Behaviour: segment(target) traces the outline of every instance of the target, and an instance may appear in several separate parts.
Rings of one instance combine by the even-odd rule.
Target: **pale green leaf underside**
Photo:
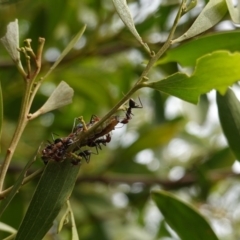
[[[186,32],[181,36],[174,40],[173,39],[173,43],[175,43],[180,42],[195,36],[209,29],[215,25],[223,18],[227,11],[227,8],[225,0],[212,0],[208,2],[208,3],[199,15],[193,24],[189,29],[187,32]]]
[[[188,102],[192,103],[197,104],[200,95],[208,92],[213,89],[217,90],[222,94],[226,93],[227,88],[240,79],[240,69],[239,65],[240,61],[240,53],[230,53],[226,51],[217,51],[211,54],[208,54],[198,59],[194,73],[190,76],[184,73],[178,72],[160,81],[147,83],[144,85],[177,97]]]
[[[126,0],[112,0],[118,14],[121,19],[127,27],[137,40],[149,53],[151,52],[147,44],[143,42],[142,38],[141,37],[137,31],[135,27],[135,25],[132,17],[127,4]]]
[[[0,231],[3,231],[11,233],[16,233],[16,229],[15,229],[8,225],[2,222],[0,222]]]
[[[41,108],[40,110],[39,110],[42,114],[62,107],[71,103],[73,97],[74,91],[66,82],[62,81],[60,83],[51,95],[46,102]]]
[[[14,62],[18,62],[20,59],[20,54],[17,48],[19,48],[19,35],[18,20],[16,19],[15,21],[11,22],[7,25],[7,31],[4,37],[3,36],[0,40],[6,49],[13,60]]]
[[[227,5],[231,18],[233,21],[234,22],[238,24],[240,24],[240,4],[238,0],[238,4],[235,8],[232,1],[233,0],[226,0]]]
[[[152,197],[156,204],[159,209],[163,215],[166,221],[170,226],[179,235],[180,239],[185,240],[219,240],[215,234],[210,226],[204,217],[196,210],[188,204],[182,201],[171,194],[165,191],[152,191]]]

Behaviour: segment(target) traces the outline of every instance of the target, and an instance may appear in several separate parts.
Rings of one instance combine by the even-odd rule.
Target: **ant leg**
[[[81,163],[82,158],[80,158],[82,157],[73,153],[70,153],[71,157],[72,157],[71,162],[73,165],[79,165],[77,164]]]
[[[84,131],[87,131],[88,129],[84,120],[83,119],[82,115],[81,117],[78,117],[79,122],[82,124],[82,127]]]
[[[77,131],[78,131],[78,130],[83,128],[83,125],[80,121],[80,116],[79,118],[75,118],[74,121],[73,125],[72,132],[73,133]]]
[[[59,136],[59,135],[55,133],[51,133],[53,142],[55,141],[55,137],[53,136]]]
[[[138,97],[140,104],[141,105],[137,108],[143,108],[143,107],[140,97]]]
[[[101,119],[95,115],[92,115],[89,123],[92,124],[99,121]]]
[[[90,161],[90,157],[92,152],[89,150],[85,150],[81,152],[78,154],[78,156],[83,157],[86,161],[88,164]]]

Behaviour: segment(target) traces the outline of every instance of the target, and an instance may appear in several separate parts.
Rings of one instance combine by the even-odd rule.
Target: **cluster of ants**
[[[49,160],[53,160],[57,162],[63,162],[66,158],[71,159],[71,163],[75,165],[79,164],[83,157],[89,164],[91,154],[98,154],[98,150],[102,150],[102,145],[107,146],[105,145],[111,141],[111,134],[110,136],[111,131],[115,129],[115,127],[118,123],[127,124],[131,118],[133,108],[142,108],[142,104],[139,98],[140,105],[136,103],[133,99],[129,99],[129,105],[126,111],[125,117],[120,120],[118,116],[113,116],[109,118],[106,122],[91,135],[84,139],[73,149],[69,150],[70,146],[77,141],[80,134],[95,125],[100,119],[100,118],[95,115],[91,116],[90,122],[85,125],[85,127],[83,123],[78,123],[73,129],[71,133],[66,137],[54,139],[52,143],[49,141],[48,143],[42,151],[41,157],[44,163],[47,164]],[[83,151],[81,148],[86,146],[87,147],[95,147],[97,153],[95,153],[88,149]]]

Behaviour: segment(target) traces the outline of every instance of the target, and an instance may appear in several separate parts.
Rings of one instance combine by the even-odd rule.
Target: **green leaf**
[[[238,24],[240,24],[240,3],[238,2],[236,7],[234,7],[233,2],[232,0],[226,0],[227,6],[231,17],[233,21],[234,22]]]
[[[3,231],[11,233],[16,233],[16,229],[15,229],[8,225],[2,222],[0,222],[0,231]]]
[[[208,3],[199,15],[193,24],[189,29],[188,31],[183,34],[183,35],[172,41],[173,44],[176,43],[180,42],[195,36],[207,30],[217,24],[224,16],[227,12],[227,6],[225,0],[212,0],[208,2]]]
[[[239,42],[240,36],[240,31],[233,31],[229,32],[225,32],[217,33],[206,36],[201,37],[180,45],[167,51],[165,56],[158,60],[157,64],[162,64],[170,62],[177,62],[183,66],[193,66],[196,64],[196,60],[202,56],[206,54],[211,53],[217,50],[228,50],[231,52],[240,51],[240,46]]]
[[[16,240],[42,240],[45,235],[51,227],[54,220],[57,216],[62,207],[67,200],[70,196],[72,191],[79,171],[80,165],[77,166],[72,164],[67,159],[62,163],[50,161],[48,164],[39,182],[26,214],[21,224],[16,237]]]
[[[232,90],[228,89],[225,95],[223,96],[218,93],[217,94],[217,99],[218,111],[219,117],[223,131],[227,139],[228,143],[236,158],[240,161],[240,150],[239,146],[240,138],[240,103]]]
[[[205,168],[207,170],[212,170],[224,168],[231,168],[233,163],[234,163],[235,159],[234,155],[232,153],[230,148],[226,147],[226,148],[220,150],[214,153],[208,158],[206,159],[204,163],[200,165],[201,169],[202,167]]]
[[[217,236],[213,231],[209,224],[203,216],[196,210],[193,207],[177,198],[171,194],[165,191],[152,191],[152,197],[156,204],[159,209],[165,218],[166,221],[172,229],[176,231],[179,236],[181,240],[218,240]]]
[[[240,53],[230,53],[226,51],[217,51],[211,54],[208,54],[198,59],[194,73],[190,76],[186,75],[188,74],[178,72],[160,81],[154,82],[144,83],[143,86],[150,87],[165,93],[175,96],[191,103],[197,104],[200,95],[208,92],[213,89],[217,89],[221,94],[224,94],[228,87],[238,80],[239,80],[240,76],[240,70],[239,66],[240,58]]]
[[[71,207],[69,200],[68,199],[67,203],[69,210],[71,220],[72,236],[72,240],[79,240],[79,238],[76,225],[74,217],[74,213]]]
[[[0,40],[6,49],[13,60],[15,62],[21,61],[20,60],[20,54],[18,50],[17,50],[19,47],[19,34],[18,21],[17,18],[14,22],[10,22],[7,27],[7,31],[4,37],[3,36]]]
[[[144,43],[142,39],[136,29],[135,26],[134,22],[128,7],[126,0],[112,0],[117,12],[119,16],[130,31],[137,40],[146,50],[150,55],[151,51],[146,43]]]
[[[43,106],[33,114],[29,114],[29,120],[35,118],[40,115],[62,107],[71,103],[72,103],[72,99],[73,97],[74,91],[66,82],[62,81],[61,81],[59,85],[57,87],[52,93]]]

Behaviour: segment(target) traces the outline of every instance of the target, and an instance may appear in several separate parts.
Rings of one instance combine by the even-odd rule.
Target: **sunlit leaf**
[[[229,31],[227,32],[220,32],[205,36],[203,36],[193,40],[180,45],[167,51],[165,56],[158,60],[157,64],[162,64],[170,62],[176,62],[184,66],[193,66],[196,64],[196,60],[200,57],[206,54],[211,53],[217,50],[228,50],[232,52],[236,51],[240,51],[240,46],[239,42],[240,36],[240,31]]]
[[[151,52],[147,44],[143,42],[142,38],[141,37],[137,31],[135,27],[135,25],[129,9],[127,4],[126,0],[112,0],[117,12],[119,16],[127,27],[137,40],[148,52],[149,53]]]
[[[70,196],[76,180],[79,171],[80,165],[77,166],[70,163],[69,159],[67,159],[63,162],[49,162],[39,182],[26,214],[21,224],[16,237],[16,240],[42,240],[45,235],[51,227],[55,218],[56,218],[64,204]]]
[[[79,238],[77,230],[76,223],[75,225],[74,213],[71,207],[69,200],[68,199],[67,203],[69,210],[71,220],[72,232],[72,238],[70,239],[75,240],[79,240]]]
[[[240,58],[240,53],[236,52],[234,53],[230,53],[226,51],[217,51],[211,54],[208,54],[198,59],[194,73],[190,76],[184,73],[179,72],[172,75],[160,81],[154,82],[145,83],[144,85],[177,97],[189,102],[196,104],[198,101],[200,95],[208,92],[213,89],[217,90],[222,94],[224,94],[228,87],[232,85],[235,82],[239,80],[240,76],[240,70],[239,66]]]
[[[173,39],[173,43],[175,43],[183,41],[187,39],[195,36],[207,30],[215,25],[223,18],[227,11],[227,6],[225,0],[212,0],[208,2],[208,3],[199,15],[193,24],[189,29],[187,32],[186,32],[181,36],[174,40]]]
[[[240,4],[238,0],[236,7],[235,5],[235,8],[232,0],[226,0],[227,6],[231,17],[233,21],[234,22],[238,24],[240,24]]]
[[[29,117],[31,119],[32,119],[41,114],[47,113],[48,112],[62,107],[71,103],[73,97],[74,91],[66,82],[62,81],[61,81],[59,85],[57,87],[53,92],[46,102],[42,107]]]
[[[226,137],[230,147],[234,154],[236,158],[240,161],[240,150],[239,146],[240,138],[240,103],[232,90],[228,89],[225,95],[223,96],[218,93],[217,96],[217,101],[219,117],[223,131]]]
[[[196,210],[193,207],[165,191],[159,191],[155,190],[157,191],[152,191],[152,197],[156,204],[159,209],[163,215],[166,221],[172,229],[176,231],[176,232],[182,240],[218,240],[217,236],[213,231],[209,224],[203,216]]]
[[[2,222],[0,222],[0,231],[3,231],[11,233],[16,233],[16,229],[15,229],[12,227]]]
[[[68,222],[69,222],[68,216],[69,214],[69,208],[67,208],[65,212],[61,218],[58,225],[58,230],[57,231],[58,233],[61,232],[62,229],[64,225]]]

